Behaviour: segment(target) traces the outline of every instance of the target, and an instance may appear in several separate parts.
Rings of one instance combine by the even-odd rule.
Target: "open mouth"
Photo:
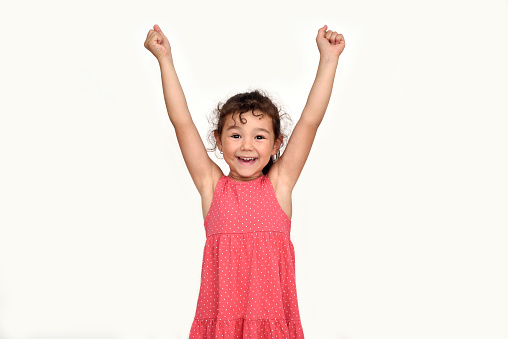
[[[237,157],[238,160],[241,164],[246,165],[251,165],[257,161],[257,158],[250,157],[252,158]]]

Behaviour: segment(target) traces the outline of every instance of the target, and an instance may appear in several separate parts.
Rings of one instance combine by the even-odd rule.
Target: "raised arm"
[[[283,154],[272,167],[277,177],[278,184],[286,187],[287,189],[292,190],[296,183],[310,152],[317,130],[325,114],[331,95],[335,75],[339,57],[345,46],[345,41],[343,35],[333,31],[326,31],[326,25],[319,30],[316,40],[320,54],[320,59],[316,77],[312,87],[306,104],[299,120],[294,129]]]
[[[158,25],[154,25],[154,30],[150,30],[145,43],[145,47],[156,56],[160,66],[164,98],[169,118],[174,127],[179,145],[186,165],[197,189],[201,194],[212,182],[212,174],[221,171],[217,164],[210,159],[189,111],[183,90],[181,86],[174,67],[169,41],[163,33]]]

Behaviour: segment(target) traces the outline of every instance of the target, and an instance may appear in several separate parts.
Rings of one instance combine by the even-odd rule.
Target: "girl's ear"
[[[216,131],[218,130],[214,131],[214,135],[218,149],[222,152],[222,146],[220,136],[218,135],[218,131]]]
[[[272,155],[276,155],[280,148],[283,141],[283,136],[282,134],[275,140],[274,145],[272,151]]]

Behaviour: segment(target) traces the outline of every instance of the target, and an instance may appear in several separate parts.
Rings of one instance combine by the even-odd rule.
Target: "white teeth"
[[[256,158],[246,158],[238,157],[241,159],[247,161],[255,159]]]

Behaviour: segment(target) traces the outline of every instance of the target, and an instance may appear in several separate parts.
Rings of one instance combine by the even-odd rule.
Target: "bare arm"
[[[305,106],[299,121],[307,124],[314,125],[316,129],[320,125],[325,113],[330,100],[335,76],[338,63],[338,59],[333,59],[327,60],[320,58],[316,77],[310,92]]]
[[[178,142],[186,165],[196,187],[200,193],[212,184],[212,173],[220,168],[209,157],[205,147],[197,129],[191,117],[184,94],[176,73],[172,60],[168,59],[159,60],[161,73],[165,103],[170,120],[174,126]]]
[[[320,59],[315,80],[309,94],[308,99],[301,116],[297,124],[294,129],[290,139],[284,152],[280,159],[272,166],[277,173],[278,182],[289,190],[292,190],[298,179],[310,152],[317,130],[325,114],[331,95],[339,57],[345,45],[342,35],[332,31],[325,32],[326,25],[320,29],[316,40],[320,49]]]
[[[179,145],[186,165],[189,171],[195,185],[201,195],[211,185],[213,173],[221,170],[209,157],[205,147],[190,114],[182,87],[180,83],[175,70],[171,53],[169,43],[159,27],[155,25],[156,31],[150,30],[145,46],[148,49],[156,56],[159,63],[161,74],[164,98],[169,118],[174,127]],[[157,50],[161,46],[165,47],[164,50]]]
[[[192,119],[188,107],[186,99],[175,69],[172,57],[168,55],[168,57],[158,59],[161,73],[161,77],[163,89],[164,98],[169,118],[175,128],[180,125],[188,123],[192,123]]]

